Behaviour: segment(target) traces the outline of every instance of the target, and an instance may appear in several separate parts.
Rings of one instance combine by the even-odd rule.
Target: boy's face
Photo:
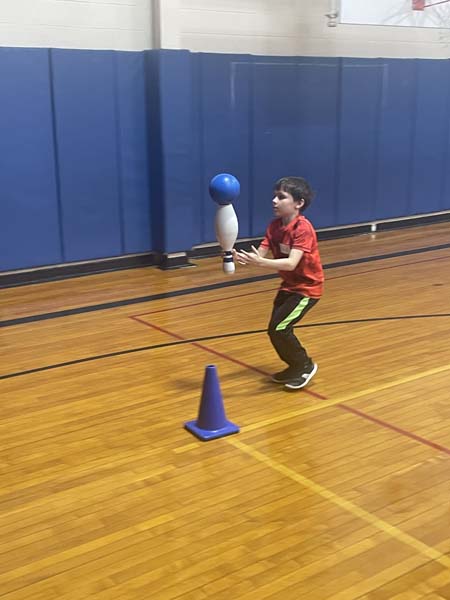
[[[274,197],[272,201],[274,212],[276,216],[286,219],[292,218],[298,214],[299,210],[304,204],[304,200],[303,199],[299,201],[295,200],[291,194],[285,191],[281,190],[276,190]]]

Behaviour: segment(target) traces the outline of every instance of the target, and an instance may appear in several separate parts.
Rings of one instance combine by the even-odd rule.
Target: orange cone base
[[[240,428],[232,422],[226,421],[225,425],[219,429],[213,430],[202,429],[196,425],[198,421],[194,420],[185,423],[184,425],[186,429],[196,436],[198,438],[204,441],[215,439],[229,435],[237,433],[240,431]]]

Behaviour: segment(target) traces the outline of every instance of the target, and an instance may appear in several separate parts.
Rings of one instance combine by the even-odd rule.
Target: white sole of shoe
[[[307,385],[316,373],[318,369],[318,364],[314,363],[313,369],[299,386],[288,383],[286,383],[284,387],[289,390],[296,390],[301,389]]]

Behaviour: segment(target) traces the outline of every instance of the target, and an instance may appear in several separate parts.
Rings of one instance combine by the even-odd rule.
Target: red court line
[[[202,344],[197,342],[188,342],[192,345],[224,359],[234,363],[240,366],[266,376],[271,376],[268,372],[238,360]],[[178,340],[184,340],[187,339],[164,328],[142,320],[136,317],[131,316],[131,318],[147,326],[164,333]],[[328,399],[322,395],[305,388],[304,392],[314,397],[324,400]]]
[[[396,433],[441,452],[450,455],[450,449],[437,443],[373,416],[370,415],[361,410],[354,408],[342,403],[340,403],[335,406],[350,413]],[[202,344],[197,342],[189,342],[191,345],[227,360],[245,368],[266,376],[271,376],[268,372],[233,358],[227,355]],[[166,329],[133,316],[129,318],[181,341],[187,340],[182,336]],[[318,393],[307,389],[300,390],[309,395],[322,400],[329,400],[329,398]]]
[[[446,447],[401,428],[396,426],[376,417],[370,415],[358,409],[342,404],[337,404],[338,407],[357,416],[365,419],[382,427],[393,431],[432,448],[439,451],[450,455],[450,449]]]

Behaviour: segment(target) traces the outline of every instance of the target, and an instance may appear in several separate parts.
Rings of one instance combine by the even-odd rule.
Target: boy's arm
[[[239,264],[253,264],[265,268],[273,270],[293,271],[297,266],[303,255],[303,250],[291,249],[289,256],[287,258],[273,259],[266,258],[267,250],[265,247],[257,249],[252,245],[252,252],[247,252],[243,250],[239,251],[233,251],[234,257]],[[264,249],[266,252],[263,254]]]

